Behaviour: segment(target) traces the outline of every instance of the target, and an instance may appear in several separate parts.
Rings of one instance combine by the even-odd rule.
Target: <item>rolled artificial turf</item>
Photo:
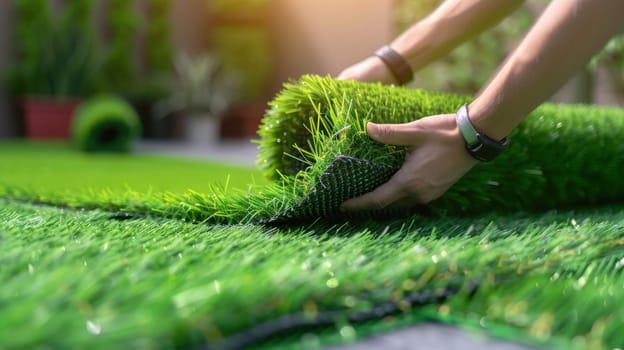
[[[80,105],[75,114],[72,126],[72,138],[73,142],[78,149],[89,152],[129,152],[131,144],[137,140],[141,132],[141,123],[136,112],[130,104],[121,98],[114,96],[98,96],[89,99]]]
[[[468,97],[351,81],[338,81],[328,77],[304,76],[297,83],[288,84],[272,103],[259,131],[261,138],[259,164],[268,176],[275,178],[285,175],[317,180],[332,165],[333,181],[317,181],[326,195],[322,202],[315,198],[300,205],[316,208],[288,214],[279,219],[302,217],[310,219],[337,213],[341,201],[370,191],[388,179],[393,173],[386,168],[398,169],[405,156],[404,148],[384,145],[369,139],[364,131],[366,120],[381,123],[406,123],[426,116],[454,113],[460,105],[469,101]],[[559,105],[547,103],[534,110],[510,135],[511,147],[492,163],[480,163],[447,192],[443,197],[429,205],[428,209],[449,214],[485,212],[491,210],[537,210],[565,206],[598,204],[624,198],[624,183],[620,178],[624,171],[624,109],[582,105]],[[360,159],[357,166],[344,165],[346,159]]]

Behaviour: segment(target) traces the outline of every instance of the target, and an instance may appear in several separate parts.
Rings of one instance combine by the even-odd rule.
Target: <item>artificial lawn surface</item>
[[[268,343],[269,347],[299,346],[352,340],[378,330],[385,330],[427,318],[471,326],[505,337],[546,344],[561,348],[615,348],[624,341],[620,326],[624,320],[624,301],[619,296],[623,280],[621,274],[624,237],[624,212],[622,207],[534,214],[493,215],[477,218],[423,220],[418,218],[389,223],[369,223],[364,227],[308,227],[281,229],[247,225],[199,225],[161,218],[114,219],[110,212],[71,210],[4,201],[0,205],[0,277],[4,283],[0,291],[0,343],[5,349],[42,347],[61,348],[191,348],[208,342],[212,344],[255,325],[286,314],[300,314],[311,319],[327,310],[336,310],[345,317],[355,312],[369,310],[392,299],[402,308],[395,317],[361,327],[343,320],[321,332],[290,330],[285,338]],[[457,293],[445,300],[418,307],[400,304],[401,298],[412,293],[439,291],[446,287],[459,288]],[[472,282],[479,286],[473,294],[468,288]]]
[[[183,193],[189,190],[200,192],[210,192],[216,187],[245,189],[251,184],[261,185],[269,183],[256,168],[205,160],[192,160],[150,155],[133,155],[113,153],[85,153],[76,151],[68,143],[59,142],[1,141],[0,146],[0,187],[11,188],[22,188],[41,195],[54,195],[60,193],[99,191],[105,190],[113,195],[125,195],[128,191],[145,192],[162,192]]]
[[[259,166],[276,181],[269,185],[189,188],[198,170],[161,159],[135,161],[131,154],[123,161],[103,158],[100,167],[81,167],[82,181],[117,164],[144,164],[131,169],[132,175],[153,174],[155,184],[189,180],[183,188],[168,186],[147,190],[107,186],[123,183],[129,171],[112,172],[92,186],[63,187],[67,172],[52,173],[36,184],[34,166],[14,160],[11,170],[28,174],[0,184],[0,254],[6,287],[0,292],[3,318],[0,322],[0,340],[12,347],[46,344],[56,347],[139,348],[240,347],[247,344],[269,347],[301,347],[348,341],[382,330],[429,319],[475,327],[497,335],[559,348],[611,349],[624,345],[622,299],[617,297],[623,282],[624,209],[621,204],[624,155],[624,111],[614,108],[542,106],[511,136],[517,143],[495,163],[480,165],[432,206],[434,211],[381,220],[373,212],[361,217],[331,217],[343,198],[365,190],[384,178],[378,174],[400,164],[406,151],[372,142],[364,133],[365,119],[383,116],[394,122],[453,109],[467,100],[463,97],[306,76],[275,99],[261,127]],[[172,178],[154,174],[155,164],[175,170]],[[250,177],[249,169],[229,170]],[[52,153],[45,160],[57,164]]]

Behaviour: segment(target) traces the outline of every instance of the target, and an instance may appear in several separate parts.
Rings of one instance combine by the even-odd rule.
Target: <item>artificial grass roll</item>
[[[126,152],[130,150],[131,143],[140,136],[141,128],[139,117],[133,108],[125,101],[119,97],[111,96],[99,96],[90,99],[81,104],[75,115],[72,127],[72,135],[73,141],[76,147],[84,151],[93,152],[103,151],[104,152]]]
[[[397,212],[382,210],[359,213],[341,213],[338,208],[343,201],[370,191],[388,180],[402,164],[405,154],[404,147],[384,145],[369,138],[366,132],[366,122],[397,123],[411,121],[421,117],[444,113],[454,113],[460,105],[469,101],[469,97],[378,84],[336,80],[330,77],[304,76],[297,81],[287,84],[270,104],[259,130],[260,134],[258,164],[267,176],[276,182],[269,185],[225,193],[218,188],[204,193],[154,193],[148,196],[130,193],[126,196],[102,194],[95,203],[91,197],[82,194],[50,196],[19,188],[0,188],[0,196],[57,205],[85,208],[97,208],[220,224],[286,224],[366,218],[380,219],[399,214],[442,213],[453,215],[484,213],[490,211],[539,210],[616,201],[624,198],[624,184],[619,178],[624,172],[624,110],[613,107],[543,104],[512,132],[510,148],[493,162],[478,164],[439,199],[423,207]]]
[[[368,138],[365,131],[366,120],[381,123],[403,123],[427,116],[455,112],[461,104],[469,102],[469,97],[352,81],[339,81],[328,77],[304,76],[297,82],[286,84],[284,89],[270,104],[270,108],[260,127],[260,154],[258,164],[270,178],[288,176],[308,179],[314,183],[335,160],[346,156],[365,161],[357,171],[351,170],[334,176],[334,186],[318,183],[327,194],[321,201],[317,198],[306,206],[321,207],[325,213],[337,212],[339,204],[347,197],[367,192],[379,185],[379,180],[370,180],[379,174],[380,165],[398,170],[406,154],[402,147],[384,145]],[[620,178],[624,171],[624,111],[618,108],[581,105],[560,105],[546,103],[535,110],[512,132],[510,148],[493,162],[479,164],[458,182],[443,196],[429,205],[430,209],[449,213],[480,212],[497,209],[540,209],[581,204],[592,204],[620,199],[624,196],[624,183]],[[339,193],[339,187],[353,187],[361,189],[347,194]],[[296,218],[298,213],[290,212],[288,218]]]

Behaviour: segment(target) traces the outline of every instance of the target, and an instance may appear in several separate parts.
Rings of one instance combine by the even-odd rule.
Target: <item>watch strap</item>
[[[478,131],[474,127],[470,121],[468,117],[467,104],[463,104],[459,109],[456,116],[457,125],[465,141],[468,146],[474,146],[479,142],[478,137]]]
[[[412,69],[406,60],[398,53],[389,46],[387,45],[382,47],[375,51],[375,56],[379,57],[383,61],[390,71],[395,78],[399,85],[403,85],[412,80],[413,76],[413,72]]]
[[[509,138],[504,138],[499,141],[494,140],[486,135],[476,130],[470,121],[468,114],[467,104],[463,104],[457,112],[456,117],[457,126],[465,141],[467,151],[471,156],[480,161],[488,162],[494,159],[508,147],[509,143]]]

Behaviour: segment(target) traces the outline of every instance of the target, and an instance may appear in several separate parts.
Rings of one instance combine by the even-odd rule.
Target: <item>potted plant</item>
[[[269,0],[214,0],[209,2],[208,7],[212,25],[211,36],[211,49],[227,66],[241,73],[244,78],[241,82],[240,99],[227,112],[223,122],[222,134],[227,137],[250,137],[257,136],[257,130],[265,111],[268,99],[272,97],[267,92],[273,67],[273,58],[271,52],[271,40],[270,29],[268,25],[268,16],[270,4]]]
[[[93,34],[89,28],[89,20],[93,1],[85,0],[75,0],[65,4],[60,18],[53,18],[48,0],[19,0],[15,2],[19,16],[17,26],[18,62],[11,72],[10,79],[13,91],[21,102],[26,133],[29,138],[61,138],[65,139],[69,138],[71,120],[74,110],[80,102],[82,97],[91,93],[94,82],[95,62]]]
[[[177,121],[152,118],[151,112],[153,104],[167,95],[168,78],[172,70],[173,50],[170,37],[171,27],[169,16],[172,8],[171,4],[172,0],[151,0],[146,4],[145,31],[144,36],[145,40],[144,53],[142,64],[142,73],[140,79],[140,84],[136,84],[134,92],[130,97],[135,107],[141,111],[140,115],[144,128],[144,138],[171,138],[175,136],[176,126]]]
[[[160,117],[171,116],[177,113],[182,113],[184,117],[185,131],[185,139],[191,143],[203,145],[212,144],[219,140],[220,122],[223,112],[236,100],[239,89],[239,80],[234,72],[225,70],[217,57],[209,52],[192,57],[186,54],[179,54],[174,59],[174,76],[171,80],[170,87],[170,94],[164,99],[155,105],[155,115]]]

